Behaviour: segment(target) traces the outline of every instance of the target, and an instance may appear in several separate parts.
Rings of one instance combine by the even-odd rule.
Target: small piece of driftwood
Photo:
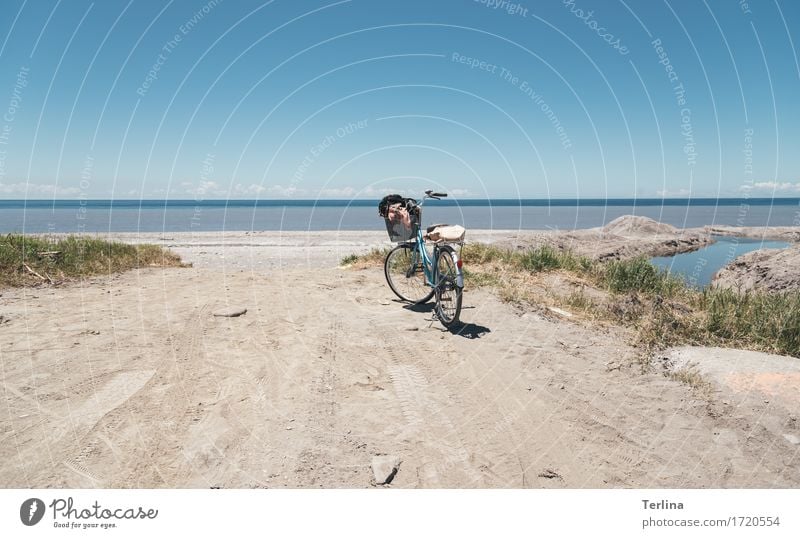
[[[44,281],[48,281],[53,284],[53,280],[49,277],[45,277],[41,275],[30,267],[27,264],[23,263],[24,268],[32,274],[40,279]]]

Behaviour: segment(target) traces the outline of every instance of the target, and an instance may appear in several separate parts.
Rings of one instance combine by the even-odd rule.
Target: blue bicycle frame
[[[435,270],[433,262],[425,246],[424,234],[423,236],[421,225],[417,226],[417,235],[415,247],[416,255],[422,256],[422,263],[423,271],[427,284],[433,288],[435,285]]]
[[[415,249],[414,262],[409,270],[409,273],[415,270],[417,263],[417,256],[421,256],[423,272],[427,285],[431,287],[435,287],[438,268],[425,247],[425,241],[424,236],[419,225],[416,234],[417,236],[414,245]],[[463,274],[457,260],[453,260],[458,268],[457,270],[456,285],[463,288]],[[410,273],[405,276],[410,277]]]

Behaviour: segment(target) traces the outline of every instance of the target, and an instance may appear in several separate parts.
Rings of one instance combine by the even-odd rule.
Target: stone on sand
[[[213,312],[213,315],[219,317],[238,317],[245,314],[247,311],[247,309],[243,307],[226,307]]]
[[[372,469],[376,484],[380,485],[390,483],[395,476],[399,468],[401,461],[397,456],[385,455],[381,455],[372,457]]]

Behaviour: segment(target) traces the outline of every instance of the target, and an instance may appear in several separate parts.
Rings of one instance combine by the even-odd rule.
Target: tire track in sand
[[[354,476],[363,473],[364,483],[368,480],[365,468],[365,444],[354,442],[344,432],[340,431],[342,419],[340,413],[343,400],[337,368],[344,368],[338,361],[341,350],[342,321],[331,312],[331,321],[319,346],[319,353],[313,358],[312,365],[314,374],[308,386],[308,397],[304,429],[309,433],[299,451],[294,472],[300,487],[318,486],[332,487],[352,481]]]
[[[107,410],[82,440],[80,450],[64,462],[65,466],[79,475],[101,483],[105,487],[113,487],[117,484],[139,487],[174,487],[182,483],[191,472],[191,461],[174,450],[184,437],[190,426],[199,421],[204,411],[201,406],[194,403],[198,398],[208,402],[212,395],[207,386],[214,381],[207,378],[204,368],[202,339],[206,329],[209,307],[205,303],[186,319],[181,330],[169,333],[167,344],[172,351],[172,356],[161,361],[155,371],[150,371],[137,390],[112,408]],[[101,477],[92,469],[112,466],[117,471],[115,476]],[[160,420],[167,410],[173,411],[169,420]],[[148,421],[141,417],[152,417]]]
[[[408,427],[401,436],[411,439],[420,439],[422,446],[422,463],[418,470],[420,485],[424,487],[447,487],[448,483],[459,483],[479,487],[483,485],[483,477],[479,470],[472,465],[470,455],[458,431],[444,412],[444,405],[439,402],[450,400],[441,387],[431,386],[423,373],[416,366],[406,363],[397,351],[401,349],[413,349],[412,345],[399,339],[389,328],[387,334],[380,335],[381,343],[391,362],[388,368],[388,372]],[[448,480],[451,475],[460,475],[461,480]]]
[[[98,424],[120,407],[145,386],[156,372],[151,370],[120,372],[86,400],[79,408],[72,412],[70,417],[74,429],[87,431],[78,443],[81,447],[74,456],[69,457],[63,462],[66,467],[76,473],[92,481],[94,487],[100,487],[105,484],[106,480],[86,467],[91,456],[102,449],[101,444],[108,444],[108,437],[100,435],[99,430],[108,431],[116,430],[122,422],[119,417],[113,418],[105,423],[102,428],[97,428]],[[109,448],[114,449],[113,443]]]

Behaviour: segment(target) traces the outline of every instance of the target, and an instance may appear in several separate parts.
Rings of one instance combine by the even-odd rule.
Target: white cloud
[[[293,185],[286,186],[278,185],[274,185],[266,188],[267,195],[276,195],[284,197],[304,196],[308,194],[305,189],[301,189]]]
[[[204,181],[206,180],[200,182],[196,189],[189,188],[187,191],[189,194],[200,195],[216,194],[215,195],[227,194],[220,184],[215,181]]]
[[[5,194],[24,195],[28,196],[35,195],[60,196],[74,196],[81,192],[79,188],[73,187],[60,187],[56,185],[48,184],[38,184],[23,182],[10,184],[0,183],[0,193]]]
[[[377,188],[370,186],[361,189],[350,186],[336,188],[323,188],[316,192],[317,197],[322,198],[379,198],[389,194],[397,194],[418,199],[422,197],[423,193],[415,189],[407,189],[392,187],[383,187]],[[465,197],[471,195],[470,191],[463,189],[453,189],[446,192],[453,196]]]
[[[692,192],[688,189],[682,188],[674,191],[663,189],[665,190],[660,190],[656,191],[656,195],[660,197],[680,197],[689,196]]]
[[[344,187],[342,188],[324,188],[319,191],[318,196],[322,198],[352,198],[357,192],[356,188],[350,187]]]
[[[292,185],[284,187],[280,185],[266,186],[253,183],[248,185],[246,184],[238,183],[232,186],[226,186],[214,181],[203,180],[199,182],[187,181],[181,182],[177,188],[173,190],[171,194],[176,195],[190,195],[194,197],[206,197],[210,196],[223,198],[232,197],[248,197],[246,198],[276,196],[289,197],[307,195],[307,191],[303,189],[299,189]]]
[[[183,181],[178,185],[179,189],[175,189],[172,191],[176,194],[189,194],[194,197],[213,196],[224,196],[228,194],[228,191],[215,181],[208,181],[204,180],[197,183],[190,181]]]
[[[255,196],[260,195],[267,191],[267,188],[263,186],[254,184],[250,184],[249,186],[245,186],[241,184],[236,184],[233,188],[231,194],[235,196]]]
[[[401,189],[389,187],[375,188],[371,186],[367,186],[366,188],[362,189],[358,192],[359,197],[364,198],[381,198],[389,194],[397,194],[409,197],[412,197],[416,194],[418,198],[419,192],[412,192],[406,189]]]
[[[183,181],[170,190],[169,196],[178,196],[233,198],[323,198],[349,199],[360,198],[378,198],[394,193],[421,199],[422,193],[417,190],[404,189],[389,187],[376,188],[372,186],[361,188],[352,186],[330,187],[315,189],[300,187],[295,184],[282,185],[278,184],[266,186],[253,183],[247,184],[238,183],[232,186],[224,185],[214,181]],[[463,189],[454,189],[448,192],[453,196],[470,196],[470,191]],[[151,195],[163,195],[168,194],[161,190],[151,191]]]
[[[754,190],[784,192],[800,192],[800,182],[795,183],[787,182],[766,181],[764,182],[756,182],[751,185],[743,185],[740,190],[749,191]]]

